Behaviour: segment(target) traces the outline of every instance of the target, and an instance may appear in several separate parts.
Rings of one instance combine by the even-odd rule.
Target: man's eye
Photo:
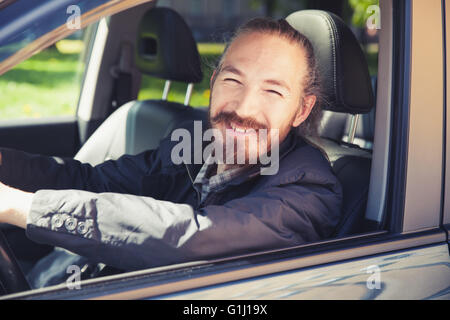
[[[227,82],[231,82],[239,84],[241,83],[237,80],[232,78],[226,78],[223,80]]]
[[[281,97],[282,97],[282,94],[280,92],[273,90],[266,90],[266,92],[277,95]]]

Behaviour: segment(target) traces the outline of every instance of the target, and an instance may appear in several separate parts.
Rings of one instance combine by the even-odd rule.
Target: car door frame
[[[450,112],[447,110],[450,103],[450,51],[447,46],[450,44],[450,3],[447,1],[443,1],[442,6],[444,23],[443,28],[444,49],[445,53],[444,58],[444,69],[445,73],[444,80],[445,91],[444,102],[445,106],[444,113],[444,129],[445,133],[444,137],[445,141],[445,176],[443,197],[444,205],[443,203],[442,224],[447,233],[447,238],[449,242],[449,251],[450,249],[449,233],[450,231],[450,157],[446,156],[450,153],[450,131],[448,127],[450,123]]]

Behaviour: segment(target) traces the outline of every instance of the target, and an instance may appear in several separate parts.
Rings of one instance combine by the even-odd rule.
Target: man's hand
[[[30,210],[32,201],[33,194],[9,187],[0,182],[0,223],[6,223],[14,225],[19,227],[26,228],[26,223],[28,214]]]

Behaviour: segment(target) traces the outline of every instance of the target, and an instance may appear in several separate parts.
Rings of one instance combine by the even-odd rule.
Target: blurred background
[[[204,75],[203,81],[195,86],[191,102],[191,106],[207,106],[209,101],[209,79],[212,71],[223,51],[226,42],[231,36],[236,28],[250,18],[264,16],[276,18],[283,18],[295,11],[303,9],[318,9],[330,11],[340,16],[352,29],[366,54],[372,76],[377,76],[378,46],[378,30],[367,28],[366,22],[370,15],[369,6],[378,4],[378,0],[188,0],[159,0],[157,5],[171,7],[181,14],[192,29],[202,60]],[[34,118],[69,115],[75,115],[85,63],[84,51],[89,31],[83,29],[28,59],[0,77],[0,119]],[[138,99],[160,99],[165,81],[143,76]],[[186,89],[185,84],[173,83],[169,97],[171,101],[183,102]]]

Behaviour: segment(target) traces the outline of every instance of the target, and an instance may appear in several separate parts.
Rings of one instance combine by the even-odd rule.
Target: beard
[[[213,117],[209,113],[209,124],[211,128],[216,130],[221,133],[214,137],[216,146],[215,150],[221,149],[225,165],[227,169],[238,167],[245,167],[263,163],[267,157],[272,157],[272,146],[275,145],[274,151],[278,152],[279,134],[279,129],[272,129],[267,125],[252,118],[242,118],[233,111],[229,112],[222,111]]]

